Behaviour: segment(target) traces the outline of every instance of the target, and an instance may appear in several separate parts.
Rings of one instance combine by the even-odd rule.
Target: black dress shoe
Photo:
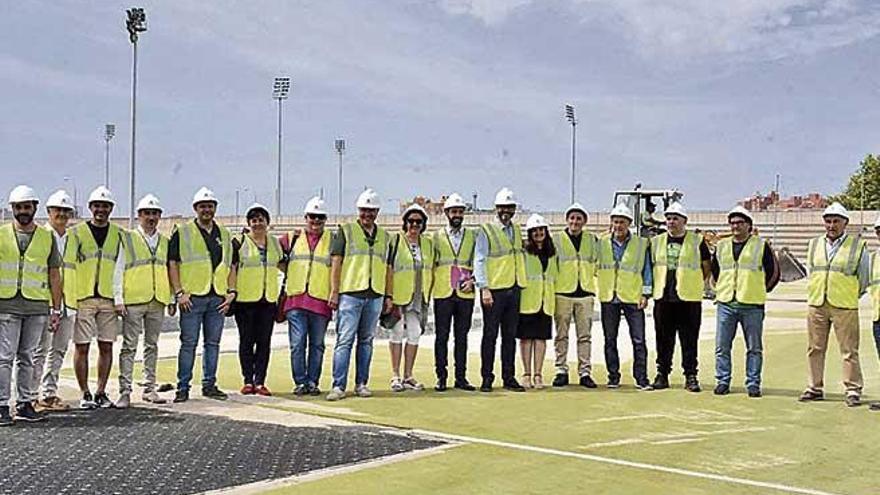
[[[468,391],[473,391],[477,390],[475,386],[466,381],[457,381],[454,386],[454,388],[461,390]]]
[[[586,375],[579,378],[579,385],[583,387],[593,389],[597,388],[597,384],[595,382],[589,375]]]
[[[714,390],[714,395],[728,395],[730,390],[728,385],[724,384],[717,384]]]
[[[655,377],[653,384],[654,389],[657,390],[668,389],[669,387],[668,374],[658,373]]]
[[[749,387],[747,393],[748,393],[748,397],[753,398],[758,398],[762,397],[762,392],[760,388],[758,387]]]
[[[698,380],[696,375],[687,375],[686,378],[686,382],[685,387],[687,391],[696,393],[701,392],[701,388]]]
[[[516,380],[511,380],[504,383],[503,387],[504,389],[516,392],[524,392],[527,390],[520,384]]]
[[[567,373],[558,373],[554,378],[552,385],[554,387],[563,387],[569,385],[569,378]]]
[[[202,387],[202,396],[213,399],[218,400],[225,400],[228,398],[227,394],[220,390],[215,386]]]
[[[492,381],[487,380],[483,380],[479,389],[482,392],[491,392],[493,388],[492,385]]]
[[[446,380],[438,380],[434,388],[436,390],[434,391],[442,392],[446,391],[448,388],[446,382]]]
[[[180,403],[185,402],[189,400],[189,391],[187,390],[177,390],[175,394],[175,396],[173,400],[174,403]]]

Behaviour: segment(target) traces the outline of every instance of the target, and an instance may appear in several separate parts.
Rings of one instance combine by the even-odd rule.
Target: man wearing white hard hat
[[[435,334],[434,358],[437,381],[434,389],[441,392],[447,390],[448,368],[448,345],[451,332],[454,338],[454,388],[472,392],[476,389],[466,378],[468,346],[468,334],[471,327],[474,304],[474,292],[473,267],[474,263],[475,235],[474,231],[463,226],[464,216],[467,205],[459,194],[451,193],[444,202],[443,208],[448,224],[435,232],[433,238],[434,252],[434,280],[432,295],[434,300]]]
[[[865,241],[846,232],[850,214],[841,204],[835,202],[825,209],[823,216],[826,234],[810,241],[807,256],[808,279],[807,292],[808,313],[807,317],[809,384],[798,400],[803,402],[824,400],[824,365],[830,330],[834,327],[843,363],[843,382],[846,392],[845,405],[852,407],[860,406],[863,382],[859,356],[859,298],[866,290],[870,282],[870,258]]]
[[[633,235],[630,230],[633,219],[632,212],[625,203],[620,203],[610,212],[611,232],[599,238],[598,249],[597,289],[601,307],[601,317],[605,342],[604,350],[608,377],[608,389],[620,388],[620,361],[617,344],[621,315],[626,319],[633,348],[633,360],[632,371],[637,390],[653,390],[647,375],[647,349],[645,341],[645,309],[653,292],[653,274],[648,239]]]
[[[290,233],[287,239],[281,239],[289,258],[285,285],[287,296],[283,310],[287,318],[292,376],[295,384],[294,394],[300,396],[308,394],[314,396],[320,395],[319,385],[325,348],[325,334],[333,312],[329,305],[331,261],[330,252],[333,236],[330,230],[325,228],[327,214],[323,199],[314,196],[305,204],[304,217],[307,226],[303,231]]]
[[[557,251],[558,275],[555,286],[556,292],[555,314],[556,332],[555,339],[556,375],[553,381],[553,387],[563,387],[569,384],[568,365],[569,331],[573,319],[575,327],[577,359],[578,363],[577,372],[580,385],[587,388],[598,387],[591,376],[592,326],[592,317],[594,309],[597,247],[598,239],[594,234],[584,229],[588,216],[585,208],[578,203],[574,203],[565,210],[567,228],[553,235],[553,243]]]
[[[495,199],[496,220],[481,226],[476,239],[474,266],[474,278],[480,293],[483,316],[483,332],[481,346],[481,392],[491,392],[495,377],[494,370],[495,352],[499,331],[501,335],[501,372],[503,388],[521,393],[526,389],[515,379],[516,331],[519,317],[520,293],[527,283],[525,271],[521,229],[513,220],[517,207],[516,197],[510,189],[504,187],[497,192]]]
[[[871,271],[870,292],[872,307],[872,328],[875,346],[879,356],[880,354],[880,251],[875,251],[871,253]],[[880,216],[878,216],[873,225],[876,236],[880,239]],[[880,411],[880,402],[875,402],[870,405],[870,410],[875,411]]]
[[[431,237],[424,234],[428,218],[427,212],[420,205],[413,203],[404,210],[402,232],[392,236],[389,262],[393,268],[393,276],[390,290],[394,307],[388,317],[384,317],[379,321],[390,329],[389,346],[392,367],[391,390],[398,393],[407,390],[421,391],[425,387],[414,377],[413,370],[421,336],[424,331],[433,280],[434,251]],[[403,375],[399,372],[403,361]]]
[[[92,215],[90,220],[78,224],[71,229],[64,255],[66,281],[76,280],[77,313],[73,339],[75,344],[74,365],[77,380],[82,396],[80,403],[82,409],[106,408],[114,406],[106,393],[106,387],[112,365],[113,355],[113,346],[119,331],[119,324],[113,298],[113,278],[118,255],[121,251],[122,234],[120,228],[110,222],[110,215],[115,205],[112,193],[105,186],[98,186],[89,196],[88,207]],[[97,370],[97,386],[94,396],[90,393],[89,380],[89,352],[91,341],[97,339],[99,354]]]
[[[763,346],[762,339],[766,297],[780,279],[778,265],[769,245],[753,231],[753,218],[751,213],[741,206],[736,206],[727,215],[732,235],[719,241],[712,259],[712,272],[715,284],[717,315],[716,328],[715,367],[716,383],[714,395],[729,395],[732,371],[731,350],[738,324],[742,326],[746,348],[745,385],[749,397],[758,398],[762,396],[761,381],[763,358]]]
[[[42,420],[43,416],[34,409],[33,404],[36,399],[36,384],[33,379],[33,355],[48,319],[52,332],[57,330],[61,313],[62,297],[62,284],[60,272],[62,261],[53,237],[47,229],[39,228],[34,220],[38,204],[38,199],[33,189],[27,186],[18,186],[11,191],[8,202],[14,218],[13,222],[0,227],[0,426],[11,426],[13,422],[10,406],[13,362],[17,362],[15,421],[33,422]]]
[[[53,330],[50,325],[46,325],[34,355],[34,372],[33,376],[35,393],[41,388],[42,398],[37,405],[38,409],[53,411],[64,411],[70,408],[57,394],[59,375],[73,332],[76,316],[76,282],[64,284],[62,269],[63,296],[62,313],[57,329]],[[67,224],[75,213],[75,208],[69,195],[62,189],[49,196],[46,203],[49,220],[45,226],[53,235],[59,256],[63,256],[67,242]]]
[[[219,202],[212,190],[202,186],[194,195],[192,205],[196,217],[191,221],[176,225],[169,241],[168,256],[169,280],[180,314],[180,334],[181,346],[178,353],[177,372],[177,389],[174,399],[176,403],[188,401],[190,397],[190,383],[192,379],[196,348],[201,334],[203,339],[201,394],[205,397],[224,401],[228,395],[217,387],[216,380],[220,343],[226,314],[235,298],[237,291],[234,285],[230,285],[232,257],[231,234],[228,229],[217,224],[214,219]]]
[[[698,358],[699,334],[702,317],[702,299],[706,280],[711,273],[711,253],[702,236],[687,230],[688,214],[682,204],[676,201],[665,208],[666,232],[654,236],[651,240],[653,279],[654,318],[657,356],[656,360],[657,372],[653,385],[654,389],[669,389],[669,375],[672,370],[672,362],[677,337],[681,344],[681,360],[685,381],[685,390],[692,392],[701,392],[698,377]]]
[[[235,316],[239,337],[238,353],[243,382],[240,392],[244,395],[272,396],[266,382],[271,350],[271,339],[274,328],[277,302],[280,294],[280,284],[286,265],[286,256],[277,237],[268,232],[271,220],[268,209],[259,203],[255,203],[246,210],[248,232],[232,239],[232,261],[229,286],[237,288]]]
[[[334,238],[331,248],[331,290],[329,302],[331,307],[337,310],[337,336],[334,348],[332,374],[333,378],[332,388],[326,397],[330,402],[345,398],[352,350],[356,343],[355,370],[355,394],[360,397],[371,397],[372,393],[368,385],[374,338],[380,314],[390,312],[392,308],[392,284],[393,270],[388,263],[389,235],[375,223],[381,204],[376,192],[368,188],[359,195],[356,204],[358,211],[358,220],[341,225]]]
[[[156,370],[158,355],[158,342],[167,310],[168,316],[173,316],[176,312],[167,271],[168,247],[169,239],[156,228],[164,210],[158,198],[151,194],[146,194],[137,205],[138,226],[133,230],[123,232],[123,247],[116,264],[114,278],[114,303],[122,319],[122,343],[119,355],[119,397],[115,404],[117,408],[128,408],[131,401],[134,362],[139,340],[142,333],[144,349],[143,361],[144,387],[142,398],[145,402],[161,404],[167,401],[160,397],[156,388]]]

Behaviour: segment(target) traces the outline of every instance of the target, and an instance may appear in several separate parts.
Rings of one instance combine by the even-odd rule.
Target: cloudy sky
[[[337,161],[332,142],[340,136],[347,140],[344,201],[349,204],[366,184],[377,189],[388,207],[399,199],[457,191],[486,205],[500,185],[512,187],[526,208],[561,209],[569,202],[570,130],[562,106],[572,102],[578,114],[578,198],[591,208],[609,208],[613,190],[642,182],[645,186],[681,188],[690,209],[722,208],[758,189],[767,190],[780,172],[784,193],[837,192],[865,153],[875,152],[880,121],[878,59],[880,48],[880,2],[853,0],[746,0],[715,2],[700,0],[449,0],[144,1],[149,26],[139,45],[138,195],[154,191],[172,212],[187,212],[193,191],[203,184],[215,188],[227,213],[232,213],[236,188],[246,203],[254,198],[272,206],[275,180],[277,107],[271,97],[272,78],[282,74],[293,78],[293,91],[284,105],[284,211],[298,212],[307,198],[323,188],[330,205],[336,205]],[[103,178],[103,124],[116,122],[118,135],[111,144],[111,187],[121,199],[119,213],[127,212],[131,66],[131,48],[124,30],[124,2],[29,1],[4,3],[0,7],[0,187],[5,191],[18,183],[32,183],[43,197],[58,187],[77,185],[80,202]]]

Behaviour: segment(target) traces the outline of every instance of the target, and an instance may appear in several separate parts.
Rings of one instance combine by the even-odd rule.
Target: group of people
[[[761,397],[762,335],[767,294],[777,284],[779,272],[773,250],[753,231],[753,214],[738,205],[727,216],[731,232],[712,251],[700,235],[687,229],[688,213],[678,201],[665,208],[666,231],[650,238],[633,234],[631,209],[622,202],[611,211],[609,231],[599,236],[586,230],[587,210],[575,202],[565,210],[566,228],[554,233],[542,215],[531,214],[521,232],[514,193],[505,187],[495,195],[495,220],[474,228],[464,226],[466,205],[460,194],[449,194],[443,206],[447,224],[429,232],[427,211],[415,203],[403,212],[400,232],[388,232],[375,223],[381,204],[374,190],[367,189],[357,198],[357,219],[330,232],[322,198],[311,198],[304,207],[305,228],[278,236],[271,233],[269,210],[256,203],[246,211],[247,231],[235,235],[213,220],[219,203],[212,190],[201,188],[191,201],[196,218],[177,225],[169,237],[157,229],[163,210],[158,197],[147,195],[137,205],[138,228],[125,230],[108,221],[115,204],[111,192],[103,186],[92,191],[87,204],[92,218],[67,228],[75,208],[65,191],[54,192],[47,200],[48,225],[34,223],[39,201],[32,187],[18,186],[8,196],[14,220],[0,228],[0,425],[43,420],[42,412],[69,408],[58,396],[59,371],[72,338],[81,409],[131,406],[134,360],[139,340],[144,339],[144,402],[165,403],[156,382],[158,342],[166,316],[181,312],[175,403],[189,401],[197,344],[203,339],[201,396],[222,400],[228,396],[215,384],[224,319],[233,314],[238,328],[242,394],[272,395],[266,384],[274,322],[287,321],[294,395],[319,395],[326,329],[335,312],[336,328],[331,387],[325,399],[334,401],[346,398],[352,351],[355,359],[354,394],[368,398],[373,342],[379,324],[388,329],[392,372],[390,387],[395,392],[425,389],[413,371],[433,300],[435,390],[493,391],[496,351],[500,333],[501,386],[515,392],[546,387],[542,373],[547,341],[553,340],[555,360],[554,388],[569,385],[569,336],[574,325],[578,385],[596,389],[591,362],[592,318],[596,298],[600,305],[608,389],[621,387],[621,369],[617,343],[621,317],[627,321],[633,352],[632,376],[638,390],[668,389],[676,338],[680,345],[686,390],[699,393],[698,346],[705,283],[713,281],[717,308],[714,394],[731,393],[731,346],[740,325],[747,345],[745,387],[749,397]],[[846,405],[859,406],[863,384],[859,361],[858,298],[870,289],[875,335],[880,353],[880,263],[858,236],[847,234],[848,212],[835,202],[823,214],[827,234],[810,241],[808,260],[808,354],[810,381],[800,401],[824,399],[824,360],[830,329],[834,326],[843,359]],[[482,306],[480,387],[467,381],[468,335],[476,302]],[[644,311],[653,298],[656,339],[656,376],[649,380]],[[106,391],[113,360],[113,347],[121,330],[118,398],[112,402]],[[92,340],[98,345],[97,384],[93,395],[89,385],[89,353]],[[453,377],[449,380],[449,339],[453,340]],[[522,362],[520,380],[515,373],[517,341]],[[9,408],[14,368],[16,388],[14,411]]]

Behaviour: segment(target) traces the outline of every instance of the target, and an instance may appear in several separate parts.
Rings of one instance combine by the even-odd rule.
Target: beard
[[[449,219],[449,225],[456,229],[460,227],[461,226],[463,222],[463,218],[459,217],[453,217]]]
[[[21,225],[29,225],[33,221],[34,215],[29,213],[18,213],[14,215],[17,222]]]

